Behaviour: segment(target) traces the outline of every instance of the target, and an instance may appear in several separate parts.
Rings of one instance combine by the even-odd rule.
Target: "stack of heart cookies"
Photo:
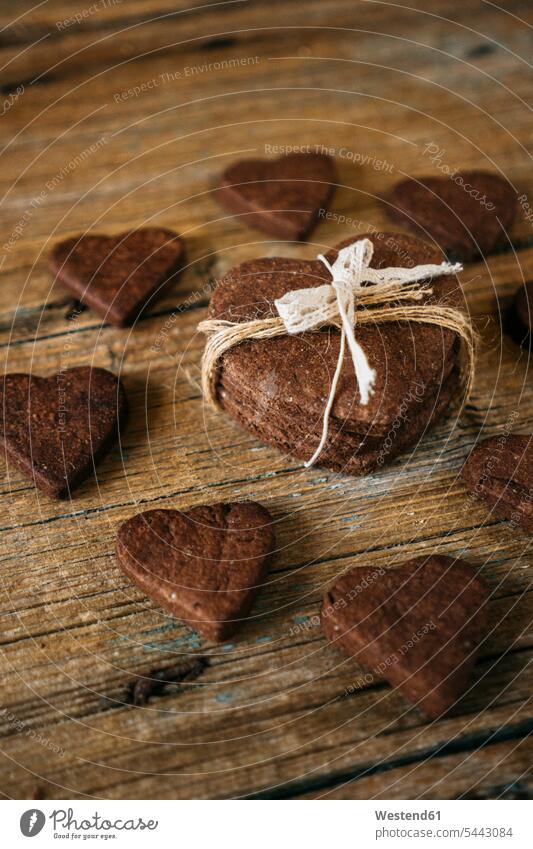
[[[351,358],[347,350],[330,415],[328,438],[317,464],[353,475],[369,473],[417,442],[447,409],[460,384],[459,341],[455,333],[441,326],[403,321],[355,326],[356,336],[376,374],[374,391],[366,405],[360,404],[360,394]],[[227,351],[220,360],[217,381],[217,397],[224,410],[259,440],[299,459],[308,460],[313,454],[321,438],[324,411],[338,360],[341,335],[337,327],[327,327],[322,330],[267,339],[245,341]],[[331,284],[332,277],[323,262],[281,258],[264,258],[246,262],[230,271],[218,284],[209,307],[208,318],[239,322],[278,316],[274,302],[290,291]],[[361,238],[371,239],[374,249],[371,268],[406,267],[443,262],[441,251],[413,237],[401,234],[373,233],[344,241],[324,257],[331,265],[342,248]],[[421,302],[462,308],[465,304],[456,277],[444,276],[431,280],[431,293],[424,294]]]

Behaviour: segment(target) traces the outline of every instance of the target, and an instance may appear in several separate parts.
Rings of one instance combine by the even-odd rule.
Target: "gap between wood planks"
[[[506,741],[527,738],[533,733],[533,718],[500,729],[475,732],[466,735],[458,740],[453,740],[422,752],[405,756],[378,764],[365,766],[352,771],[341,771],[324,777],[290,781],[284,784],[276,785],[267,791],[245,794],[245,798],[252,800],[264,800],[287,799],[317,791],[330,789],[338,785],[405,766],[454,754],[470,752]]]

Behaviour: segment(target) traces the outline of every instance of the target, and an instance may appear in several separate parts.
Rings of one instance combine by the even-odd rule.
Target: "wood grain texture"
[[[505,311],[520,283],[533,277],[533,228],[523,207],[499,252],[465,268],[460,279],[482,337],[474,395],[465,409],[443,421],[409,453],[370,478],[351,479],[301,465],[257,443],[225,418],[203,409],[197,381],[203,339],[196,332],[217,279],[239,261],[263,255],[310,257],[352,234],[388,225],[379,197],[405,175],[441,172],[424,150],[433,143],[449,168],[493,168],[531,199],[531,5],[517,0],[496,4],[438,1],[409,3],[279,0],[217,3],[127,0],[83,16],[90,4],[58,0],[33,6],[0,2],[0,55],[3,89],[0,248],[0,354],[3,370],[46,374],[88,362],[121,373],[133,411],[121,445],[68,503],[52,503],[2,460],[0,507],[2,590],[0,611],[1,701],[0,791],[7,797],[198,798],[435,798],[531,795],[533,561],[529,539],[469,500],[457,472],[479,435],[532,431],[533,403],[529,357],[502,332]],[[461,556],[480,566],[491,589],[491,633],[464,701],[446,718],[430,724],[385,685],[327,646],[315,621],[323,589],[342,571],[354,565],[390,566],[429,551]],[[155,506],[181,508],[238,497],[260,500],[276,518],[279,545],[269,581],[249,621],[232,643],[215,648],[165,614],[126,581],[113,559],[118,524],[140,510]],[[114,233],[145,224],[175,228],[187,241],[187,266],[176,286],[152,305],[130,331],[102,325],[93,312],[79,310],[65,291],[52,285],[45,258],[52,243],[83,231]],[[246,228],[219,208],[210,187],[221,168],[243,155],[270,156],[276,146],[305,145],[332,147],[340,177],[330,210],[305,244],[280,244]],[[130,704],[133,682],[199,658],[196,674],[142,705]]]

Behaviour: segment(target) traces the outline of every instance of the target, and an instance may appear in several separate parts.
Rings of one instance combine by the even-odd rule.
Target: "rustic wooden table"
[[[351,234],[387,224],[376,197],[405,174],[439,173],[439,161],[453,167],[485,167],[502,172],[520,192],[533,198],[531,98],[531,3],[519,0],[386,2],[343,0],[236,0],[205,5],[197,0],[52,0],[42,3],[0,2],[3,105],[0,323],[2,363],[5,370],[51,374],[61,368],[90,363],[122,373],[133,413],[120,452],[115,451],[70,502],[53,503],[1,460],[1,791],[6,797],[203,798],[426,798],[531,796],[533,643],[530,540],[467,499],[457,472],[475,440],[509,428],[529,433],[533,424],[529,358],[502,333],[503,314],[519,284],[533,275],[533,225],[524,202],[508,240],[497,254],[466,268],[460,278],[483,337],[474,395],[463,416],[442,421],[413,452],[369,478],[351,479],[301,465],[262,446],[223,417],[204,411],[196,380],[202,339],[195,331],[217,277],[244,258],[278,254],[307,257]],[[439,722],[427,722],[388,687],[327,646],[315,621],[323,588],[350,565],[394,565],[409,556],[433,551],[462,556],[481,566],[492,591],[492,631],[462,705]],[[140,594],[124,577],[112,556],[117,526],[137,511],[155,506],[180,508],[235,498],[257,498],[275,514],[280,544],[270,579],[251,620],[232,643],[217,647],[207,644]],[[151,223],[175,228],[187,239],[189,265],[176,286],[129,331],[103,325],[92,311],[79,312],[64,290],[52,287],[45,259],[52,242],[83,231],[114,232]],[[274,154],[276,147],[304,144],[333,148],[341,176],[329,219],[321,221],[307,244],[289,245],[270,241],[223,213],[209,189],[221,167],[242,156]],[[156,672],[178,678],[189,669],[188,679],[138,705],[132,704],[133,682]],[[432,162],[425,148],[431,143],[442,152]]]

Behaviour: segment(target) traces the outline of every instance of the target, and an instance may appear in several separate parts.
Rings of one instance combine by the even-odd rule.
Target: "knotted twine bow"
[[[305,466],[310,466],[316,462],[327,441],[330,415],[342,369],[347,341],[360,393],[360,403],[365,406],[374,392],[375,370],[370,367],[365,353],[355,338],[354,328],[357,324],[410,321],[441,326],[454,332],[465,342],[466,358],[462,373],[466,397],[470,393],[474,374],[474,333],[469,317],[458,308],[427,303],[421,305],[401,302],[419,301],[432,293],[432,289],[419,284],[433,278],[456,273],[462,269],[462,265],[446,263],[420,265],[412,268],[392,267],[381,269],[369,268],[374,248],[370,239],[361,239],[340,250],[332,266],[321,254],[318,258],[332,274],[332,282],[320,286],[290,291],[274,302],[279,317],[236,322],[213,319],[201,322],[197,328],[208,336],[202,360],[202,388],[205,400],[215,409],[221,409],[216,390],[218,362],[226,351],[244,341],[266,339],[312,331],[331,324],[342,330],[338,360],[324,412],[322,435],[318,447]]]

